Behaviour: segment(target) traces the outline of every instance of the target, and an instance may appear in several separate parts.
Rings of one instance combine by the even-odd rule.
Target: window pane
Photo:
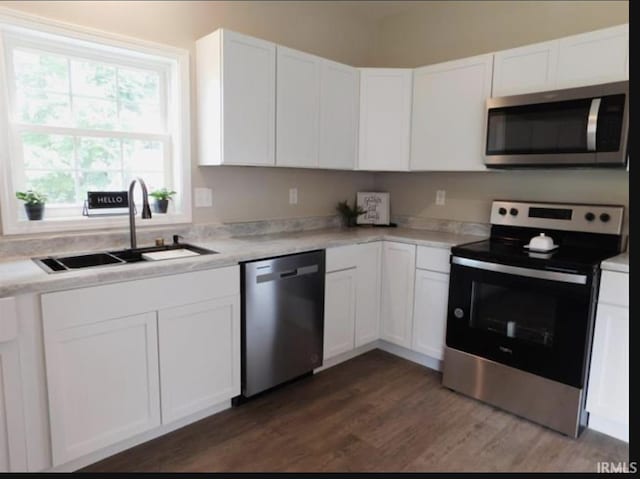
[[[27,123],[47,125],[65,126],[69,124],[70,112],[70,107],[69,96],[55,93],[49,93],[45,92],[34,94],[29,94],[23,91],[18,91],[16,98],[16,113],[19,120]]]
[[[25,166],[26,169],[74,169],[73,154],[74,150],[73,137],[60,135],[53,135],[34,133],[22,133],[22,142]]]
[[[123,152],[124,170],[132,175],[137,171],[154,171],[159,172],[164,170],[163,149],[163,143],[158,141],[123,140]]]
[[[111,138],[102,138],[84,137],[79,140],[78,151],[78,159],[80,168],[84,170],[121,170],[120,140]]]
[[[130,181],[136,177],[141,177],[145,183],[147,187],[149,193],[155,190],[160,189],[167,186],[164,174],[160,172],[156,172],[138,171],[133,174],[128,178],[125,173],[126,183],[128,187]],[[136,187],[134,197],[136,199],[136,203],[141,200],[140,188]]]
[[[86,61],[71,60],[72,95],[76,96],[92,97],[102,99],[106,99],[115,100],[116,84],[116,68],[107,65]]]
[[[94,171],[84,171],[79,173],[79,190],[83,200],[86,199],[87,191],[119,191],[124,190],[122,182],[122,176],[120,172]]]
[[[123,102],[134,103],[145,103],[159,105],[160,101],[160,77],[156,72],[130,70],[122,68],[118,70],[118,92],[119,100]]]
[[[45,53],[38,53],[18,50],[14,50],[13,55],[13,65],[15,74],[16,86],[18,90],[29,89],[41,90],[68,94],[69,88],[68,68],[67,59],[61,56]]]
[[[160,112],[159,105],[141,104],[129,103],[123,102],[120,106],[120,128],[125,131],[133,131],[154,132],[165,131]]]
[[[35,190],[45,194],[48,196],[47,204],[55,205],[56,204],[67,204],[76,203],[75,194],[75,185],[73,173],[68,171],[39,171],[25,170],[26,181],[26,188]]]
[[[117,123],[116,102],[107,100],[99,100],[81,97],[74,97],[73,107],[76,126],[83,128],[102,129],[113,130]]]

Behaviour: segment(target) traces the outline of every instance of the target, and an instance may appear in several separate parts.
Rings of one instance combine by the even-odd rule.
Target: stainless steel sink
[[[51,256],[39,258],[33,258],[33,261],[48,273],[56,273],[70,271],[87,268],[108,267],[116,266],[145,261],[148,261],[143,257],[143,253],[173,250],[188,250],[202,255],[217,254],[217,252],[193,245],[185,243],[174,243],[169,245],[126,249],[113,251],[81,254],[76,254],[68,256]]]

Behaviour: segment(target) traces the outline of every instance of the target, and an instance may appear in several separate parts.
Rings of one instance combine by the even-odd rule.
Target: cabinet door
[[[321,58],[283,47],[277,46],[277,89],[276,166],[309,167],[318,167],[319,143],[320,85],[320,70]]]
[[[357,276],[357,292],[355,330],[355,346],[358,347],[376,340],[380,338],[380,303],[382,248],[382,242],[376,242],[358,245],[357,255],[358,259]]]
[[[597,312],[587,397],[587,410],[592,413],[618,423],[628,424],[629,418],[629,308],[599,303]]]
[[[485,140],[486,101],[491,95],[493,55],[483,55],[461,60],[419,68],[414,71],[411,164],[410,169],[427,171],[434,170],[462,171],[485,170],[483,153]]]
[[[425,270],[416,270],[416,276],[415,295],[413,321],[413,334],[412,349],[439,360],[443,360],[446,327],[448,295],[449,275]]]
[[[407,171],[409,166],[412,78],[412,69],[360,69],[360,98],[359,155],[358,169],[362,170],[385,171]]]
[[[344,169],[351,170],[355,169],[357,152],[359,102],[359,70],[350,66],[325,60],[323,60],[321,67],[320,114],[320,135],[319,168]]]
[[[162,423],[168,423],[222,402],[240,394],[240,300],[238,295],[159,311],[158,326],[162,415]]]
[[[354,346],[354,336],[356,305],[356,268],[351,268],[326,274],[325,285],[324,338],[323,356],[325,360],[342,353],[352,350]]]
[[[567,37],[560,39],[558,43],[557,84],[558,88],[574,87],[616,81],[628,80],[629,28],[628,24]]]
[[[222,71],[222,87],[223,121],[222,127],[223,135],[223,148],[222,163],[233,165],[251,165],[266,166],[275,164],[275,147],[276,51],[275,44],[225,30],[223,34],[222,51],[223,64]],[[201,129],[201,134],[207,134]]]
[[[557,41],[550,41],[498,52],[494,56],[493,90],[492,97],[506,96],[553,89],[556,81],[556,72],[558,48]]]
[[[95,451],[160,425],[156,313],[146,313],[133,316],[107,320],[87,325],[48,331],[48,321],[44,318],[46,359],[53,462],[55,466]]]
[[[14,298],[0,298],[0,472],[25,472],[27,468],[26,456],[25,427],[23,412],[22,386],[18,345],[17,339],[18,321],[16,307]]]
[[[381,338],[407,348],[411,347],[414,286],[415,274],[415,246],[401,243],[384,242],[383,249],[381,305]]]

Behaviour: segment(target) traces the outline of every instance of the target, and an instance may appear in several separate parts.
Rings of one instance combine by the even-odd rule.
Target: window
[[[6,19],[0,14],[0,39],[3,56],[0,84],[5,90],[6,105],[0,112],[6,125],[4,141],[0,142],[2,168],[6,187],[2,203],[3,234],[85,228],[99,228],[126,223],[126,217],[88,218],[81,215],[88,191],[126,191],[132,178],[141,177],[151,190],[165,187],[178,192],[167,215],[156,215],[148,224],[190,222],[188,120],[188,57],[185,52],[97,35],[52,27],[53,32],[29,28]],[[29,222],[19,201],[15,200],[15,191],[33,189],[47,195],[45,221]]]

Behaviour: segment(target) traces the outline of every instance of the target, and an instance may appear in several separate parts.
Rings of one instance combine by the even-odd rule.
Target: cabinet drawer
[[[358,245],[346,245],[348,246],[343,246],[326,249],[325,265],[327,273],[352,268],[357,267],[358,257]]]
[[[598,302],[621,306],[628,307],[629,303],[629,275],[626,273],[607,271],[603,271],[602,274]]]
[[[450,272],[450,249],[432,247],[418,246],[417,251],[416,267],[420,269],[432,270],[437,272],[448,273]]]

